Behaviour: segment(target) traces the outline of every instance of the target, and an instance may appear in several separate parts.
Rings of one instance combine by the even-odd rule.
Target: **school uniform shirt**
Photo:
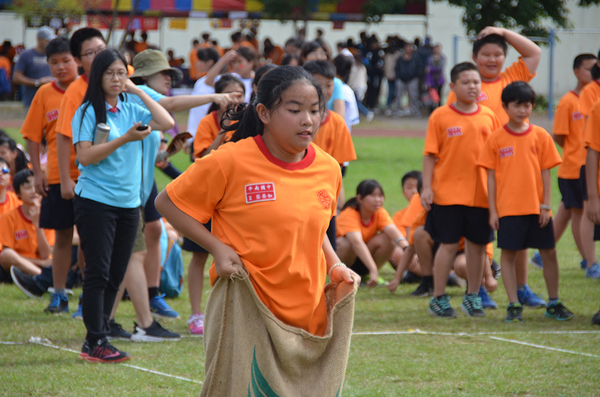
[[[404,214],[403,218],[400,221],[401,226],[406,230],[406,228],[410,228],[418,214],[424,209],[421,203],[421,199],[419,194],[415,193],[411,199],[407,208],[407,210]]]
[[[485,142],[491,134],[501,126],[497,115],[487,107],[479,105],[477,111],[467,114],[460,111],[451,104],[437,108],[430,117],[425,142],[424,155],[434,155],[438,160],[434,168],[433,175],[432,188],[434,195],[433,202],[438,205],[460,205],[472,207],[488,208],[487,193],[487,176],[484,169],[477,167],[477,162]]]
[[[515,133],[505,126],[494,132],[487,141],[477,164],[486,169],[495,170],[496,186],[496,207],[499,217],[529,215],[535,215],[540,214],[540,206],[544,201],[543,185],[541,171],[555,167],[562,161],[551,137],[546,130],[541,127],[530,124],[529,129],[522,133]]]
[[[426,208],[422,208],[417,214],[412,223],[410,227],[409,234],[407,238],[409,245],[414,245],[415,243],[414,238],[414,234],[417,229],[418,228],[425,225],[427,214],[427,210],[424,209]]]
[[[119,208],[135,208],[141,205],[142,154],[141,141],[133,141],[121,146],[99,163],[86,166],[79,164],[79,169],[81,173],[74,191],[78,196]],[[131,101],[122,102],[119,100],[116,107],[112,108],[107,104],[107,119],[106,124],[111,127],[107,142],[124,135],[138,120],[147,125],[152,119],[152,115],[148,110]],[[73,136],[73,144],[84,141],[93,142],[97,123],[93,107],[88,106],[84,113],[85,103],[76,111],[72,122]]]
[[[398,211],[393,215],[392,219],[397,228],[399,229],[402,234],[402,235],[406,237],[406,227],[401,226],[401,222],[404,216],[408,209],[408,206]]]
[[[600,83],[598,80],[594,80],[589,83],[581,90],[580,95],[580,103],[581,111],[585,117],[589,117],[592,107],[596,103],[600,100]]]
[[[40,87],[36,93],[21,129],[21,133],[24,138],[40,144],[43,138],[46,139],[48,151],[47,155],[46,176],[50,185],[60,184],[56,144],[56,127],[59,114],[59,110],[65,91],[58,87],[55,81]],[[74,166],[71,170],[70,175],[73,180],[77,180],[79,173]],[[75,154],[73,150],[71,159],[74,164],[75,159]]]
[[[26,218],[22,211],[22,207],[18,206],[0,216],[0,243],[2,247],[7,247],[12,249],[20,255],[24,257],[35,259],[41,259],[39,253],[37,235],[32,221]],[[42,229],[50,246],[54,246],[54,230],[48,229]]]
[[[57,133],[69,138],[72,138],[73,134],[71,123],[77,110],[81,105],[88,87],[88,79],[86,74],[82,74],[73,82],[69,85],[62,98],[59,110],[59,115],[55,128]],[[79,170],[76,164],[76,152],[73,144],[70,152],[70,172],[72,180],[75,181],[79,178]],[[79,130],[79,125],[77,125],[75,129]]]
[[[570,91],[561,98],[556,110],[553,134],[565,137],[562,155],[562,162],[558,169],[558,177],[564,179],[579,179],[581,166],[585,165],[586,159],[586,152],[584,143],[585,123],[585,119],[580,109],[580,98],[575,92]]]
[[[342,80],[336,77],[334,79],[334,87],[333,91],[332,96],[326,105],[327,109],[333,111],[333,107],[334,101],[339,100],[344,100],[343,88],[343,84]]]
[[[200,223],[205,223],[212,218],[212,234],[238,254],[249,274],[257,295],[275,316],[286,324],[301,328],[315,335],[323,335],[327,325],[324,289],[327,268],[322,246],[331,218],[336,214],[336,205],[341,185],[339,166],[330,156],[314,145],[309,146],[303,159],[296,163],[285,163],[275,158],[268,150],[261,135],[224,145],[204,158],[196,160],[183,174],[168,185],[166,191],[173,204]],[[212,285],[216,282],[217,275],[213,264],[209,272]]]
[[[207,104],[190,109],[188,118],[187,129],[194,137],[197,130],[198,125],[202,118],[206,116],[211,104],[207,102]],[[215,93],[214,87],[210,86],[205,83],[207,77],[201,77],[194,85],[193,90],[191,95],[197,96],[200,95],[210,95]]]
[[[356,160],[356,155],[352,139],[345,122],[344,118],[338,114],[332,111],[327,111],[327,115],[321,124],[313,142],[336,160],[341,165],[346,162]]]
[[[161,140],[161,132],[157,130],[153,130],[147,137],[142,140],[142,166],[143,170],[142,191],[142,206],[146,206],[154,184],[154,174],[156,159],[160,148]],[[157,102],[166,97],[146,85],[137,86],[148,95],[152,99]],[[145,109],[145,105],[139,97],[135,95],[127,95],[127,98],[141,107]]]
[[[496,80],[489,82],[482,81],[481,87],[481,91],[477,99],[477,103],[485,106],[491,109],[499,118],[502,125],[506,124],[510,119],[502,106],[501,95],[504,88],[511,83],[517,81],[523,81],[527,82],[531,81],[536,74],[531,74],[527,66],[521,56],[517,61],[500,73]],[[451,104],[456,101],[456,97],[453,91],[450,91],[445,104]]]
[[[340,212],[336,218],[336,229],[337,237],[344,236],[351,232],[360,232],[363,240],[366,243],[372,239],[377,234],[383,231],[385,227],[394,223],[386,209],[381,207],[373,214],[370,220],[367,224],[363,223],[361,216],[359,211],[352,207],[348,207]]]
[[[597,152],[600,152],[600,134],[597,132],[600,131],[600,100],[592,106],[586,126],[585,141],[585,146]],[[598,175],[598,183],[599,191],[600,193],[600,171]],[[599,169],[600,170],[600,165],[598,165]],[[588,166],[592,166],[591,164]]]
[[[6,191],[6,197],[4,202],[0,203],[0,215],[1,215],[15,208],[19,207],[22,203],[21,201],[14,192],[10,191]]]
[[[199,158],[204,150],[208,149],[218,135],[221,130],[220,122],[218,118],[218,111],[213,111],[201,120],[196,131],[193,146],[194,157]],[[224,142],[229,141],[234,133],[234,131],[225,132],[225,137]]]

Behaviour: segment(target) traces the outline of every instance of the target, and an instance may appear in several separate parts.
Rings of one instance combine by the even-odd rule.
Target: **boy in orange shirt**
[[[402,192],[404,196],[409,204],[408,206],[396,212],[393,217],[393,221],[404,236],[407,236],[407,227],[410,227],[412,220],[407,223],[404,219],[404,215],[408,213],[412,199],[417,193],[417,186],[422,177],[422,172],[414,170],[407,173],[402,177],[401,182]],[[415,213],[414,215],[409,217],[414,219]]]
[[[3,248],[0,254],[0,264],[5,272],[14,266],[24,273],[32,275],[38,275],[42,273],[41,268],[51,266],[51,246],[54,242],[54,231],[41,229],[39,225],[40,215],[40,204],[39,195],[35,192],[33,172],[28,168],[18,172],[13,179],[14,190],[23,204],[3,214],[0,218],[0,242]]]
[[[594,104],[600,100],[600,59],[598,59],[595,65],[591,68],[592,81],[583,88],[580,93],[581,111],[586,119],[590,116],[591,110]],[[599,51],[598,57],[600,57],[600,53]]]
[[[561,163],[560,157],[549,134],[543,128],[532,125],[527,122],[535,102],[535,92],[526,82],[516,82],[509,85],[503,90],[502,97],[503,106],[510,118],[507,124],[493,133],[487,141],[479,159],[479,165],[488,170],[488,195],[490,212],[489,223],[494,230],[498,230],[498,247],[502,249],[501,260],[503,281],[510,303],[507,310],[506,322],[522,321],[522,306],[519,302],[517,291],[517,280],[515,266],[517,252],[529,248],[538,248],[545,264],[543,270],[548,292],[549,300],[545,315],[560,321],[569,320],[574,316],[559,300],[558,293],[559,273],[551,211],[551,180],[550,169]]]
[[[21,202],[15,193],[6,189],[11,183],[10,169],[8,163],[4,159],[0,157],[0,215],[1,215],[21,205]]]
[[[73,226],[69,221],[72,217],[72,208],[71,201],[64,200],[61,196],[56,147],[56,124],[59,114],[59,109],[65,91],[77,77],[77,64],[69,49],[69,39],[58,37],[49,42],[45,50],[51,73],[57,79],[49,84],[43,85],[36,93],[24,123],[20,132],[27,141],[27,150],[30,157],[34,175],[34,181],[36,192],[42,196],[40,220],[40,227],[55,230],[57,243],[54,248],[53,257],[53,276],[54,292],[51,302],[44,312],[51,313],[57,313],[68,312],[68,300],[65,288],[66,278],[71,261]],[[40,145],[43,139],[47,141],[48,151],[48,157],[46,172],[42,170],[40,163]]]
[[[461,308],[469,316],[486,316],[478,292],[484,269],[486,244],[493,240],[493,233],[487,221],[489,215],[484,171],[476,166],[479,155],[488,136],[501,125],[497,115],[488,108],[477,104],[477,98],[480,94],[481,80],[476,65],[467,62],[456,65],[452,70],[450,87],[457,98],[456,102],[436,109],[430,117],[425,143],[423,165],[423,192],[421,196],[422,205],[428,211],[425,228],[433,240],[441,244],[434,261],[434,295],[430,300],[429,313],[442,318],[454,318],[456,314],[444,289],[462,236],[466,239],[468,286]]]
[[[583,218],[584,203],[587,199],[587,191],[585,183],[585,170],[586,152],[584,144],[585,120],[580,108],[580,93],[583,87],[592,80],[591,70],[596,62],[596,57],[592,54],[580,54],[574,58],[573,70],[578,82],[574,90],[567,93],[561,99],[557,107],[553,131],[554,141],[563,149],[562,162],[558,170],[558,184],[562,197],[558,210],[554,218],[554,232],[557,243],[571,220],[574,240],[583,259],[580,264],[583,270],[587,269],[586,245],[591,245],[591,250],[595,249],[593,239],[593,223]],[[543,262],[540,255],[536,251],[530,263],[543,268]]]

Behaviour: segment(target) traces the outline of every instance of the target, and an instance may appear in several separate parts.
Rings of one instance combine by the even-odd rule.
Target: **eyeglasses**
[[[6,167],[1,168],[0,171],[3,175],[9,174],[10,173],[10,169],[9,168],[5,166]]]
[[[81,57],[91,57],[96,55],[100,52],[106,49],[105,45],[104,47],[97,48],[96,50],[92,50],[82,54],[81,53]]]
[[[111,79],[115,77],[115,76],[119,78],[119,79],[123,79],[127,77],[127,75],[128,75],[126,70],[120,70],[118,71],[105,71],[103,75],[103,78],[107,79]]]

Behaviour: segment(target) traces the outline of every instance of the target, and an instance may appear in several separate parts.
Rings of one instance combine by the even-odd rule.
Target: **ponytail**
[[[223,115],[221,122],[221,128],[226,131],[235,131],[229,142],[236,142],[243,139],[263,134],[264,130],[264,126],[256,110],[256,99],[250,104],[239,104],[229,108]],[[224,120],[237,121],[237,123],[230,123],[228,126],[224,125]]]
[[[380,190],[382,195],[385,195],[382,186],[375,180],[371,179],[367,179],[359,183],[356,190],[356,196],[364,197],[373,193],[376,189]],[[346,208],[351,207],[358,211],[360,210],[360,204],[357,199],[357,197],[353,197],[347,201],[343,206],[342,210]]]

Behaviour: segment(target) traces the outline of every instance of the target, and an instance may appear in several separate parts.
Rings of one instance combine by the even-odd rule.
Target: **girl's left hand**
[[[358,279],[360,283],[360,276],[347,267],[337,266],[332,270],[331,275],[331,282],[346,282],[351,284],[355,282],[353,281]]]

